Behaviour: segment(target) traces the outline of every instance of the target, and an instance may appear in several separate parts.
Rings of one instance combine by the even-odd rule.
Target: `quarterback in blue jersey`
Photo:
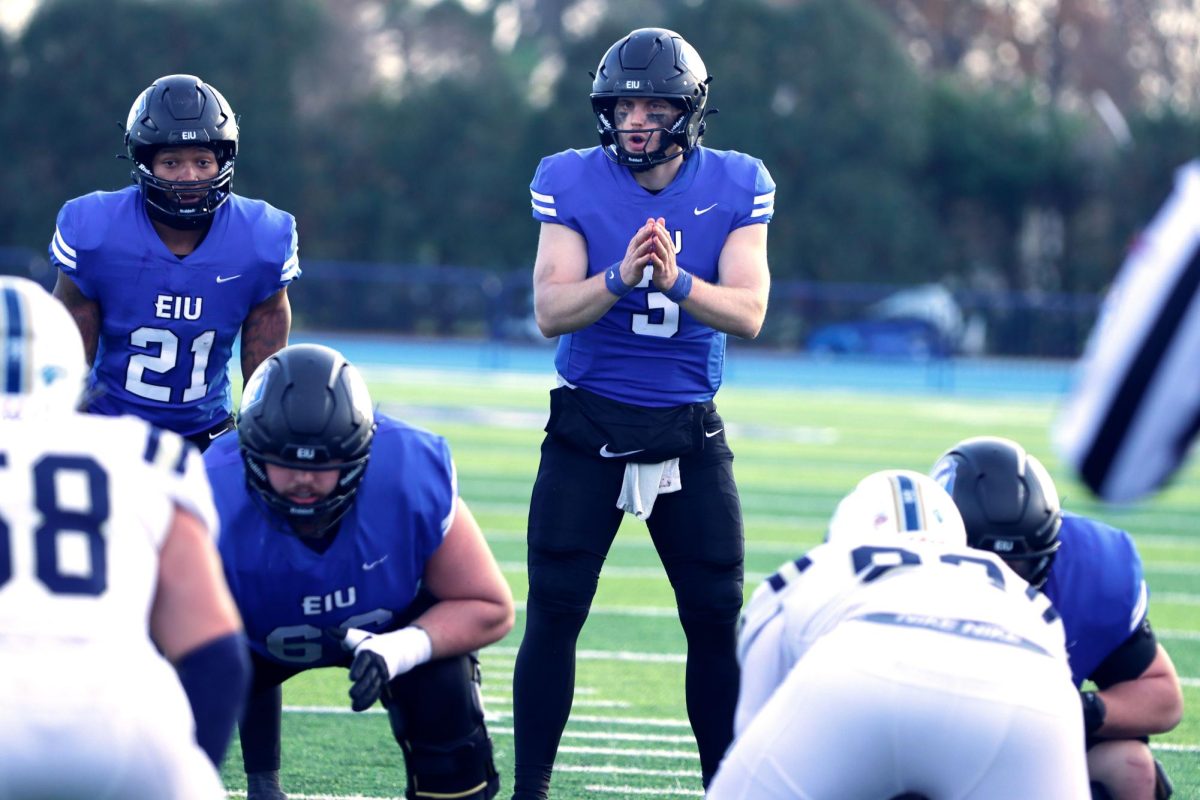
[[[512,595],[469,509],[458,495],[453,462],[445,439],[375,412],[360,373],[334,350],[317,345],[293,345],[269,357],[252,376],[242,398],[237,435],[218,438],[204,456],[224,533],[219,546],[227,578],[247,629],[254,669],[251,691],[240,733],[250,800],[279,800],[281,684],[292,675],[317,667],[349,667],[351,708],[361,712],[381,698],[404,756],[408,779],[407,798],[446,797],[481,800],[494,797],[500,787],[478,694],[479,674],[474,651],[503,637],[513,625]]]
[[[731,740],[737,693],[736,626],[742,600],[743,536],[740,504],[723,423],[712,401],[722,381],[727,334],[753,339],[763,326],[768,297],[767,224],[772,220],[775,184],[761,161],[744,154],[702,147],[711,81],[698,52],[674,31],[648,27],[633,31],[609,48],[596,70],[591,95],[601,146],[561,152],[542,160],[531,184],[533,218],[542,224],[534,269],[535,317],[544,336],[559,336],[555,361],[558,378],[529,512],[527,625],[514,670],[515,799],[547,798],[555,754],[571,708],[576,642],[596,590],[601,567],[626,511],[645,521],[675,593],[688,646],[686,705],[699,749],[702,781],[707,784]]]
[[[188,438],[203,450],[216,436],[234,427],[228,366],[239,332],[242,374],[246,379],[265,358],[286,344],[292,318],[286,287],[300,275],[295,218],[262,201],[240,197],[230,191],[238,145],[237,118],[218,90],[191,75],[171,75],[158,79],[135,99],[126,124],[125,142],[135,185],[116,192],[95,192],[69,201],[61,208],[48,252],[59,273],[54,293],[68,308],[80,328],[90,366],[88,411],[106,415],[132,414]]]
[[[1000,554],[1010,566],[1051,599],[1064,624],[1070,668],[1077,688],[1090,679],[1098,690],[1081,692],[1088,748],[1088,768],[1094,798],[1117,800],[1161,800],[1171,795],[1170,781],[1148,747],[1148,735],[1171,731],[1181,720],[1183,701],[1178,675],[1168,653],[1156,639],[1148,618],[1148,593],[1138,552],[1129,533],[1079,515],[1062,512],[1055,484],[1041,463],[1013,441],[997,437],[978,437],[961,441],[940,457],[930,474],[952,495],[965,521],[970,546]]]

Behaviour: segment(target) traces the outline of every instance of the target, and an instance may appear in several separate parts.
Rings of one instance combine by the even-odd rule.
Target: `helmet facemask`
[[[134,157],[135,167],[131,174],[134,181],[140,185],[148,212],[152,218],[173,228],[184,230],[194,230],[208,225],[217,209],[229,199],[236,160],[230,156],[221,156],[225,148],[213,148],[214,157],[220,165],[218,173],[213,178],[195,181],[170,181],[154,175],[152,166],[154,154],[162,147],[139,147]],[[184,194],[197,194],[201,196],[198,201],[185,203],[179,196]]]
[[[670,98],[679,115],[669,127],[646,128],[617,128],[615,121],[615,108],[618,98],[593,98],[592,102],[603,150],[610,160],[627,167],[636,172],[646,171],[685,154],[691,147],[688,131],[692,126],[692,120],[696,113],[687,102],[678,98]],[[653,151],[632,152],[622,147],[620,136],[630,134],[640,134],[649,138],[659,134],[659,146]],[[678,149],[672,150],[673,145],[678,145]]]
[[[282,516],[288,524],[288,531],[304,539],[320,539],[333,530],[350,508],[366,470],[369,454],[348,463],[315,465],[290,462],[267,455],[257,455],[243,448],[242,453],[248,483],[268,509]],[[267,474],[267,463],[292,469],[318,471],[338,468],[338,479],[332,492],[314,503],[298,503],[277,492],[271,484]]]
[[[178,74],[160,77],[134,101],[126,121],[124,141],[128,158],[136,163],[130,177],[141,188],[148,214],[155,220],[176,229],[193,230],[207,226],[217,210],[230,196],[239,137],[237,120],[227,101],[215,88],[193,75]],[[193,146],[211,149],[219,165],[218,173],[210,179],[186,182],[165,180],[153,175],[154,154],[164,147],[186,148]],[[179,194],[202,194],[198,202],[181,202]]]

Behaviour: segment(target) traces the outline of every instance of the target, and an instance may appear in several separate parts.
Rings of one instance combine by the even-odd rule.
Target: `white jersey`
[[[1109,501],[1131,501],[1161,486],[1181,465],[1195,432],[1194,422],[1200,410],[1200,311],[1200,161],[1194,161],[1177,170],[1174,191],[1130,251],[1114,283],[1089,342],[1073,392],[1055,423],[1054,437],[1057,448],[1094,493]]]
[[[207,480],[198,452],[179,437],[131,417],[109,418],[73,415],[0,421],[0,544],[0,659],[5,663],[5,680],[0,683],[0,797],[208,799],[224,796],[217,773],[195,741],[191,708],[173,667],[156,651],[149,636],[149,617],[158,581],[159,556],[177,505],[196,514],[215,535],[217,521]]]
[[[869,800],[914,792],[925,796],[997,800],[1017,797],[1086,800],[1088,793],[1081,709],[1067,664],[1063,627],[1047,598],[1032,588],[991,553],[890,535],[857,541],[826,543],[784,566],[757,589],[744,614],[738,645],[742,676],[735,726],[735,741],[708,790],[710,800],[789,800],[837,797],[841,800]]]
[[[148,646],[148,616],[157,582],[159,550],[170,527],[175,504],[195,513],[214,534],[218,524],[201,456],[174,434],[156,429],[132,417],[109,418],[71,414],[54,420],[0,421],[0,513],[7,527],[7,579],[0,578],[0,635],[26,635],[124,647],[140,642]]]

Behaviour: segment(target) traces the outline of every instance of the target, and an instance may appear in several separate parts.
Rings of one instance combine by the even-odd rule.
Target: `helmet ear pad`
[[[1030,583],[1038,587],[1045,581],[1057,550],[1062,545],[1059,539],[1062,511],[1056,487],[1048,472],[1037,458],[1029,454],[1016,442],[999,437],[975,437],[956,444],[937,460],[931,474],[953,497],[966,525],[969,546],[993,552],[1010,562],[1024,561],[1033,562],[1027,572]]]
[[[307,536],[323,536],[347,513],[365,475],[376,426],[371,398],[360,373],[334,349],[307,344],[287,346],[262,363],[247,383],[239,414],[238,435],[248,485],[268,507],[289,522],[293,532]],[[318,471],[338,470],[338,479],[331,493],[315,502],[297,503],[278,493],[270,483],[268,468],[272,464],[294,470]]]

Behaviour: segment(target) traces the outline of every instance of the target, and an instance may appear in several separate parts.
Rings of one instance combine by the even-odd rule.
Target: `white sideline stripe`
[[[602,755],[621,756],[635,758],[660,758],[698,761],[700,756],[694,751],[690,752],[671,750],[660,750],[639,748],[633,749],[611,748],[598,748],[567,746],[560,746],[557,752],[585,755]]]
[[[652,663],[686,663],[686,656],[681,653],[653,653],[622,651],[611,651],[579,650],[576,654],[577,660],[599,660],[630,661]],[[503,647],[491,646],[482,651],[484,655],[501,656],[515,656],[517,652],[517,647]],[[596,613],[594,607],[591,613]]]
[[[576,699],[573,703],[573,707],[581,707],[603,709],[609,708],[614,709],[626,709],[630,707],[630,703],[625,701],[613,700],[586,700]],[[506,697],[484,696],[485,702],[498,705],[512,705],[511,695]]]
[[[622,796],[638,795],[647,796],[673,797],[677,796],[702,797],[704,791],[679,788],[665,789],[656,789],[621,786],[588,785],[584,787],[589,792],[605,794],[618,794]]]
[[[697,776],[693,770],[673,770],[647,769],[632,767],[625,767],[609,764],[596,766],[574,765],[564,765],[560,766],[556,764],[554,768],[554,772],[566,772],[588,774],[594,773],[662,777],[674,777],[693,778]]]
[[[288,792],[287,797],[291,800],[393,800],[392,796],[384,797],[378,797],[363,795],[339,795],[317,794],[299,794],[292,792]],[[226,797],[235,798],[243,798],[247,797],[247,792],[243,790],[230,790],[225,793]]]
[[[354,712],[348,707],[334,706],[284,705],[283,711],[289,713],[298,713],[323,715],[338,714],[380,714],[385,713],[382,707],[378,706],[369,709],[363,712]],[[573,707],[603,709],[629,709],[630,702],[615,700],[599,700],[577,699],[573,703]],[[484,704],[502,706],[511,706],[512,702],[511,696],[502,697],[492,696],[484,696]],[[488,713],[489,718],[496,719],[511,717],[511,713],[499,712],[495,714]]]
[[[764,512],[750,512],[747,516],[807,521],[814,532],[814,536],[792,541],[755,540],[746,542],[756,555],[770,554],[779,556],[781,560],[791,558],[820,543],[820,532],[828,522],[829,514],[784,514]],[[1200,549],[1200,539],[1189,534],[1176,536],[1165,534],[1138,534],[1135,539],[1139,547],[1166,546],[1187,549]],[[508,541],[524,543],[527,537],[525,529],[490,528],[485,533],[489,541]],[[621,548],[653,549],[653,542],[647,538],[623,537],[614,541],[614,549]],[[1200,568],[1155,560],[1142,562],[1147,569],[1158,569],[1169,572],[1174,571],[1186,572]],[[480,502],[473,500],[472,507]]]
[[[1183,564],[1172,562],[1150,561],[1144,561],[1143,564],[1144,571],[1150,573],[1157,573],[1191,575],[1196,575],[1200,574],[1200,564]]]
[[[685,745],[694,743],[694,739],[691,735],[683,736],[664,734],[649,734],[615,733],[591,731],[576,731],[568,728],[563,734],[564,739],[634,742],[651,742],[663,744],[676,744]],[[489,727],[489,732],[498,735],[513,735],[513,728]]]
[[[1152,599],[1155,604],[1170,603],[1189,605],[1200,605],[1200,595],[1192,593],[1154,593]]]

